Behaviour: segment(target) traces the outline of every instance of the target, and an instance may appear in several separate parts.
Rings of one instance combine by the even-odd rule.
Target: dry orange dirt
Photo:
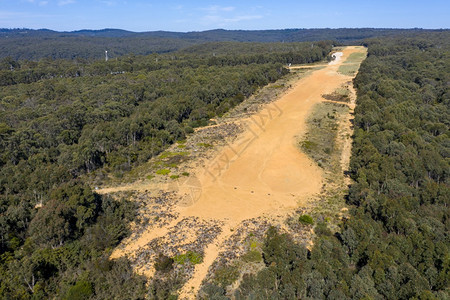
[[[163,228],[152,228],[138,235],[124,241],[122,247],[116,249],[111,257],[116,258],[126,255],[131,255],[154,239],[162,237],[181,220],[194,216],[202,220],[216,220],[222,224],[222,230],[211,243],[205,246],[203,263],[196,265],[194,272],[180,292],[180,299],[188,299],[195,298],[208,269],[217,257],[222,244],[231,236],[231,229],[248,219],[263,216],[283,215],[301,206],[305,206],[310,197],[320,192],[323,182],[323,171],[308,157],[300,151],[296,142],[301,135],[305,133],[307,116],[314,105],[324,100],[321,95],[331,93],[353,78],[337,73],[338,68],[351,53],[366,51],[361,47],[345,47],[339,59],[321,69],[314,71],[308,76],[299,80],[288,92],[253,116],[243,121],[245,130],[234,142],[221,149],[216,157],[207,162],[205,167],[189,172],[196,178],[194,186],[188,185],[179,187],[178,193],[188,200],[174,208],[178,216]],[[132,186],[99,190],[102,194],[122,190],[142,190],[148,188],[144,185]],[[146,271],[146,276],[152,276],[152,271]]]

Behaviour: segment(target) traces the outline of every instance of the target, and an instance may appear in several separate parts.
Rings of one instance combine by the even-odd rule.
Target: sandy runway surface
[[[275,102],[268,105],[257,114],[246,120],[246,131],[233,143],[224,148],[220,154],[212,161],[197,176],[201,184],[201,194],[194,204],[186,208],[180,209],[182,215],[226,220],[232,224],[237,224],[243,220],[262,215],[266,213],[272,214],[296,207],[307,199],[307,197],[319,192],[322,185],[322,171],[311,159],[301,152],[296,144],[296,137],[302,135],[305,130],[305,121],[309,112],[313,105],[323,100],[321,95],[331,93],[350,78],[337,73],[337,69],[343,60],[358,49],[354,47],[347,47],[338,58],[325,68],[314,72],[301,80],[285,95]]]
[[[214,159],[208,161],[205,168],[195,170],[190,174],[196,174],[195,193],[192,193],[193,186],[180,186],[179,194],[189,198],[185,205],[175,207],[177,218],[164,228],[151,229],[113,253],[112,258],[131,254],[155,238],[164,235],[170,227],[185,218],[197,217],[203,220],[217,220],[223,224],[221,233],[209,245],[205,245],[204,259],[202,264],[196,265],[194,274],[181,291],[180,298],[194,298],[209,267],[217,256],[221,245],[231,234],[229,229],[248,219],[262,216],[279,215],[292,211],[300,206],[305,205],[312,196],[320,192],[323,182],[323,170],[298,149],[298,137],[305,133],[307,117],[313,106],[323,100],[322,95],[331,93],[353,77],[338,74],[337,69],[351,53],[363,51],[361,47],[345,47],[333,62],[301,79],[284,95],[274,102],[265,106],[260,112],[244,121],[245,130],[234,142],[224,147]]]

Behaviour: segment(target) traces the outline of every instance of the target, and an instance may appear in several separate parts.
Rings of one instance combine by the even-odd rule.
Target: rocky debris
[[[257,218],[249,219],[241,222],[239,226],[234,229],[234,233],[227,239],[223,245],[223,249],[219,254],[217,258],[208,271],[205,281],[206,282],[212,278],[217,269],[225,265],[228,265],[249,251],[252,241],[263,241],[267,229],[272,225],[271,222],[264,217],[259,217]]]
[[[157,256],[161,253],[169,257],[174,257],[178,255],[185,254],[190,251],[203,256],[205,248],[215,240],[215,239],[222,231],[223,222],[216,221],[212,220],[208,221],[202,220],[196,217],[190,217],[183,219],[170,229],[164,236],[152,239],[145,246],[138,250],[135,256],[130,258],[137,269],[144,270],[149,270],[153,268],[153,264],[148,262],[153,262]],[[184,267],[178,268],[179,272],[182,269],[183,277],[188,278],[192,276],[195,267],[188,261]]]
[[[299,221],[299,217],[305,214],[310,214],[309,210],[305,208],[299,208],[292,214],[286,218],[285,224],[287,225],[287,229],[289,233],[292,238],[296,243],[301,244],[305,246],[311,241],[312,237],[312,226],[303,224]]]
[[[137,238],[141,233],[154,227],[161,228],[168,225],[171,222],[178,217],[178,213],[174,213],[174,207],[176,203],[176,193],[161,191],[157,194],[145,193],[141,194],[136,197],[136,202],[139,203],[138,216],[138,223],[140,227],[135,229],[136,234],[135,238]]]

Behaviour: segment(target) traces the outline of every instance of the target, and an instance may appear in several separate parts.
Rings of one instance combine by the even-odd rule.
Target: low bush
[[[313,225],[314,223],[314,221],[312,217],[308,215],[305,214],[305,215],[300,216],[299,219],[300,222],[307,225]]]

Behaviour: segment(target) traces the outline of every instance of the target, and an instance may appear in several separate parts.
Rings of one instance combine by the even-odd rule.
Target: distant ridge
[[[336,38],[350,39],[361,38],[366,38],[383,35],[397,33],[425,31],[445,31],[449,29],[433,29],[411,28],[397,29],[399,28],[314,28],[308,29],[304,28],[282,29],[258,30],[235,30],[215,29],[203,31],[180,32],[164,31],[151,31],[137,32],[120,29],[108,28],[96,30],[88,29],[84,29],[73,31],[57,31],[46,29],[12,28],[14,29],[0,28],[0,34],[7,34],[11,35],[28,33],[40,35],[44,34],[62,36],[70,35],[75,36],[106,37],[129,37],[133,36],[148,37],[177,38],[191,39],[194,38],[201,38],[210,39],[215,41],[219,39],[250,39],[253,41],[256,39],[269,39],[272,41],[279,41],[283,38],[297,39],[320,38],[324,35]]]
[[[298,42],[328,40],[334,41],[338,44],[357,44],[368,38],[400,35],[405,36],[414,34],[441,31],[448,31],[448,29],[439,29],[433,30],[416,28],[408,29],[375,28],[303,29],[250,30],[230,30],[218,29],[195,32],[178,32],[160,31],[138,32],[109,28],[98,30],[85,29],[67,32],[60,32],[47,29],[8,29],[2,28],[0,32],[0,57],[11,57],[15,59],[26,59],[37,60],[45,57],[69,59],[77,58],[96,59],[103,57],[105,49],[113,57],[129,54],[145,55],[153,53],[164,53],[174,51],[197,44],[208,42],[232,41],[237,42]]]
[[[129,31],[120,29],[114,29],[106,28],[108,29],[94,30],[84,29],[75,31],[67,32],[64,33],[70,34],[86,36],[99,37],[125,37],[135,35],[137,34],[134,32]]]

